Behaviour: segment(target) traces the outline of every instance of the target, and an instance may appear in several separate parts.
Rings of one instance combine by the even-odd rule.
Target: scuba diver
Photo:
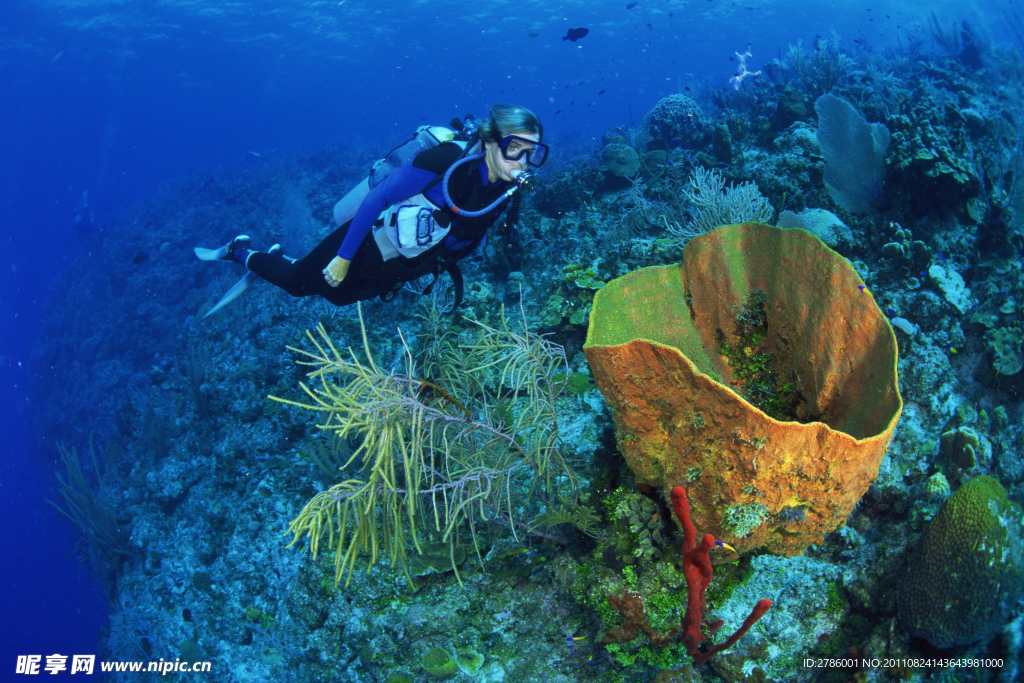
[[[456,263],[486,241],[486,232],[497,220],[512,197],[512,205],[504,225],[513,227],[521,194],[537,181],[530,168],[543,165],[549,150],[541,141],[544,132],[538,117],[526,108],[499,103],[490,108],[491,117],[485,122],[466,121],[477,129],[467,142],[445,141],[418,152],[410,161],[393,168],[374,186],[373,173],[335,207],[334,215],[339,227],[303,258],[294,260],[282,254],[277,244],[265,253],[251,249],[249,236],[241,235],[219,249],[195,249],[201,260],[233,261],[244,265],[249,272],[207,315],[234,299],[258,276],[297,297],[319,296],[339,306],[377,297],[389,302],[406,282],[447,271],[455,284],[457,306],[461,302],[462,278]]]
[[[88,205],[88,190],[82,191],[82,193],[73,217],[72,228],[80,238],[85,238],[101,230],[95,225],[95,214]]]

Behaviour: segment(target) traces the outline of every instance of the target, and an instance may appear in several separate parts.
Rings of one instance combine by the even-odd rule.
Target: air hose
[[[516,184],[502,194],[489,205],[482,209],[475,211],[466,211],[456,206],[450,196],[448,189],[449,181],[452,174],[457,168],[467,163],[484,158],[485,153],[479,153],[464,158],[451,165],[445,174],[442,181],[442,192],[446,205],[456,214],[470,218],[484,215],[492,211],[514,194],[521,185],[532,182],[531,174],[527,172],[520,172],[515,178]]]

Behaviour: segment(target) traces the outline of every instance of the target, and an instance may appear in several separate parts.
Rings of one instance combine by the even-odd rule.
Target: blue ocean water
[[[750,48],[752,69],[784,57],[790,44],[811,45],[835,28],[849,53],[898,51],[927,30],[930,14],[946,22],[967,21],[988,43],[1009,44],[1021,40],[993,2],[809,2],[770,0],[662,0],[574,2],[508,1],[483,3],[262,0],[251,2],[147,0],[5,0],[0,7],[0,382],[0,436],[7,452],[0,462],[0,507],[5,548],[0,579],[3,618],[0,678],[7,680],[19,654],[93,653],[108,610],[103,587],[73,555],[75,528],[57,516],[45,500],[56,496],[54,443],[34,426],[27,388],[40,317],[49,301],[75,295],[57,278],[70,265],[90,261],[89,239],[72,229],[76,210],[86,210],[98,227],[189,174],[242,168],[273,156],[351,145],[386,151],[423,123],[442,123],[471,112],[483,117],[489,104],[514,101],[538,113],[551,146],[586,149],[610,129],[637,123],[662,97],[706,84],[725,90],[737,67],[736,56]],[[168,239],[157,219],[139,228],[155,248]],[[68,414],[68,431],[82,435],[93,428]],[[562,39],[570,28],[587,27],[590,33],[576,42]],[[219,239],[231,226],[211,226],[210,235]]]

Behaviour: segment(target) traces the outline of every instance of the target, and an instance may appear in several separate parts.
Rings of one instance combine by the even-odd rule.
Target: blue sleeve
[[[372,189],[360,205],[353,217],[344,239],[337,253],[338,257],[352,261],[359,246],[368,234],[381,212],[391,205],[420,193],[432,182],[438,178],[438,174],[416,167],[412,164],[406,164],[391,172],[380,185]]]

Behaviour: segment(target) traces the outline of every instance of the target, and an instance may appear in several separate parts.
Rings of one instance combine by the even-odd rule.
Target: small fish
[[[627,11],[632,9],[638,5],[638,2],[632,2],[628,4],[627,3],[626,7]]]
[[[532,31],[528,33],[528,36],[531,38],[535,38],[539,36],[539,33],[534,31]]]
[[[860,285],[859,284],[858,289],[865,293],[869,295],[872,295],[871,291],[864,285]]]
[[[574,42],[588,35],[590,29],[583,27],[580,28],[569,28],[567,34],[561,39]]]
[[[732,552],[738,552],[732,546],[728,544],[721,541],[715,541],[715,548],[721,548],[726,549]]]
[[[606,90],[600,90],[598,94],[601,95],[605,94]]]

